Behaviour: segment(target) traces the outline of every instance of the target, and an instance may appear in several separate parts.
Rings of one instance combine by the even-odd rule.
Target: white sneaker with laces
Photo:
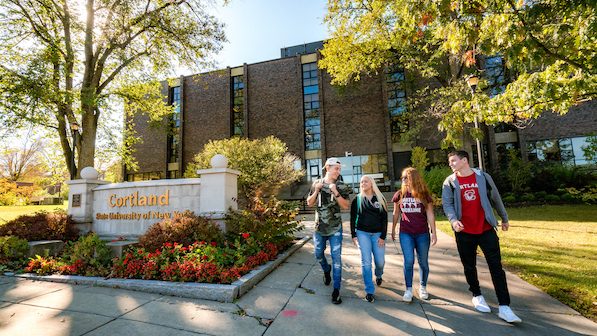
[[[482,295],[478,295],[480,296],[474,296],[472,300],[473,304],[478,311],[487,313],[491,312],[491,310],[487,303]]]
[[[521,319],[516,315],[514,313],[509,306],[505,305],[500,305],[499,308],[499,312],[498,317],[499,317],[507,322],[512,323],[517,323],[521,322]]]
[[[411,289],[407,289],[404,294],[403,297],[403,302],[408,302],[408,303],[412,301],[413,295],[412,291]]]
[[[425,300],[428,299],[428,294],[426,290],[426,287],[422,286],[419,289],[419,297],[421,300]]]

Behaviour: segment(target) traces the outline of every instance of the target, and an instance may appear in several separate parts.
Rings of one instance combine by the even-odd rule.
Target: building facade
[[[409,145],[399,145],[400,136],[408,127],[408,120],[404,115],[408,93],[403,69],[399,67],[391,68],[377,74],[361,77],[360,81],[341,92],[331,84],[331,75],[317,67],[323,41],[281,49],[281,58],[177,79],[164,84],[163,92],[170,104],[176,104],[178,113],[169,121],[171,130],[169,134],[154,131],[147,127],[147,120],[142,115],[134,118],[135,129],[144,142],[135,145],[135,155],[139,168],[135,171],[125,171],[125,180],[130,181],[181,177],[189,163],[209,140],[220,140],[235,136],[257,139],[273,135],[285,143],[290,153],[300,158],[296,166],[306,170],[306,182],[321,175],[322,164],[328,157],[338,157],[343,164],[342,173],[344,181],[357,187],[362,174],[373,174],[382,189],[392,190],[403,168],[409,166],[412,147],[418,146],[427,148],[431,164],[445,164],[447,151],[439,149],[443,135],[437,129],[437,122],[431,122],[422,129],[419,138]],[[557,161],[578,164],[585,163],[581,148],[588,132],[597,130],[597,102],[588,102],[573,108],[564,116],[547,113],[523,129],[502,125],[495,127],[481,126],[486,135],[483,140],[484,165],[487,170],[496,169],[506,161],[508,149],[517,149],[526,161]],[[464,149],[470,152],[476,165],[476,150],[474,139],[465,136]],[[502,60],[492,58],[487,61],[489,68]]]

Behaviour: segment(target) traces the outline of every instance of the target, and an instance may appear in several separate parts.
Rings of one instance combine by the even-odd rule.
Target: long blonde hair
[[[376,183],[372,177],[368,175],[363,175],[362,179],[361,180],[365,178],[369,179],[371,183],[373,191],[378,200],[378,201],[385,211],[387,211],[387,203],[385,199],[376,184]],[[360,199],[360,209],[363,209],[364,205],[364,203],[367,198],[362,189],[361,190],[358,195]]]
[[[421,175],[418,170],[412,167],[406,167],[402,172],[402,176],[406,175],[408,177],[410,189],[411,194],[423,204],[424,208],[427,208],[429,198],[431,198],[430,193]],[[402,185],[400,199],[399,203],[401,203],[407,192],[407,186],[403,183]]]

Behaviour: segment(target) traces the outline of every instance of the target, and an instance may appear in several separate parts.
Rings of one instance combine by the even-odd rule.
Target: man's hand
[[[338,192],[336,184],[329,184],[328,186],[331,191],[333,194],[333,195],[337,197],[339,194],[339,192]]]
[[[509,227],[509,223],[507,222],[502,222],[502,231],[508,231]]]
[[[459,232],[463,230],[464,226],[461,221],[456,221],[452,223],[452,226],[455,232]]]

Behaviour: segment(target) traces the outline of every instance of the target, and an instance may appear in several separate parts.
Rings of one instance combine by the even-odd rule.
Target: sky
[[[215,58],[219,61],[219,69],[241,66],[245,63],[251,64],[280,58],[280,49],[286,47],[327,39],[327,28],[321,23],[326,11],[327,0],[231,0],[230,4],[223,7],[219,5],[214,10],[214,15],[226,24],[225,32],[229,41]]]

